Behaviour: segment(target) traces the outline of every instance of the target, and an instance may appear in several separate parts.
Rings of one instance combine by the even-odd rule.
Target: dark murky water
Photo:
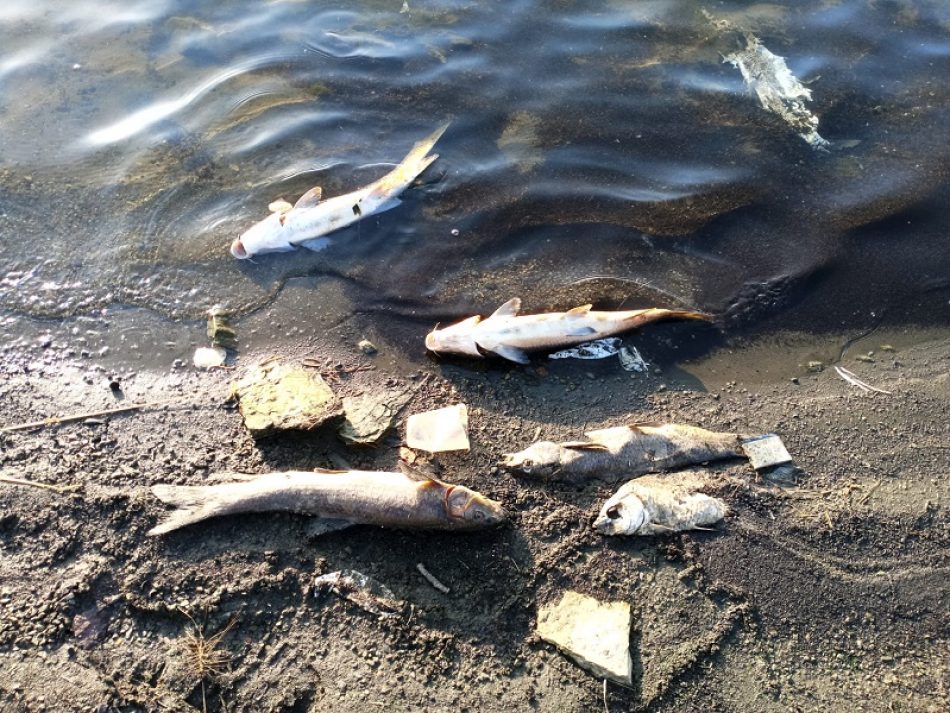
[[[950,316],[950,5],[943,0],[822,0],[776,3],[615,0],[587,1],[355,0],[346,4],[287,0],[75,2],[5,0],[0,14],[0,308],[5,314],[57,318],[134,305],[175,319],[196,319],[215,302],[241,315],[267,308],[286,321],[322,309],[321,283],[344,284],[356,310],[434,318],[489,308],[519,293],[530,307],[566,307],[589,298],[602,305],[686,304],[722,314],[728,329],[860,327],[883,319],[947,324]],[[327,250],[262,256],[251,264],[229,256],[228,244],[280,197],[292,200],[316,183],[327,196],[355,188],[381,175],[410,145],[448,118],[454,122],[437,147],[441,157],[399,207],[335,234]],[[737,50],[752,32],[810,88],[821,135],[833,143],[829,152],[816,151],[759,103],[724,56]],[[301,277],[308,289],[286,290]]]

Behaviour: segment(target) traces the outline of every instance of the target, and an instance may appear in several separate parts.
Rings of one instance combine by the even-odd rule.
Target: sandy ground
[[[361,527],[307,540],[305,518],[276,514],[211,520],[163,538],[145,537],[165,509],[146,489],[157,482],[200,484],[219,471],[257,472],[324,467],[394,468],[402,431],[394,430],[376,449],[347,448],[329,431],[253,441],[226,396],[235,372],[198,373],[188,367],[119,374],[123,402],[158,401],[173,405],[1,435],[0,474],[74,488],[65,493],[0,482],[0,710],[419,711],[814,711],[818,710],[943,711],[950,705],[950,552],[948,464],[950,395],[950,342],[944,338],[875,353],[872,363],[845,356],[842,363],[893,395],[860,393],[829,370],[810,374],[795,360],[806,348],[788,347],[788,367],[762,373],[755,345],[725,349],[693,365],[661,364],[661,373],[631,374],[610,362],[537,362],[531,367],[424,361],[408,368],[384,343],[376,357],[311,340],[294,346],[284,358],[316,357],[330,374],[365,364],[373,368],[340,376],[333,385],[342,396],[397,385],[415,389],[412,412],[463,401],[471,408],[472,452],[436,458],[443,478],[470,486],[502,502],[512,515],[509,526],[478,534],[412,533]],[[780,433],[800,469],[790,480],[763,479],[738,460],[716,468],[737,483],[722,493],[733,511],[715,531],[631,539],[603,539],[590,528],[599,505],[616,487],[543,485],[501,473],[494,465],[501,454],[543,437],[577,439],[585,429],[631,421],[681,421],[718,430]],[[110,370],[53,342],[4,351],[0,387],[0,425],[118,405]],[[634,688],[606,686],[534,635],[536,609],[568,589],[633,605]],[[315,596],[312,578],[343,567],[367,573],[407,603],[402,616],[382,619],[332,595]],[[201,638],[216,645],[218,670],[200,677],[194,649]],[[443,595],[420,576],[420,562],[451,589]],[[252,363],[264,353],[241,353],[241,364]]]

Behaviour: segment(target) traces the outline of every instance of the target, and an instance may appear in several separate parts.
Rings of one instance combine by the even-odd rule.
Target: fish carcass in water
[[[586,432],[588,440],[558,443],[547,441],[540,441],[517,453],[506,454],[501,464],[503,468],[528,476],[557,481],[580,482],[593,478],[611,482],[648,473],[674,469],[715,460],[744,456],[739,444],[748,437],[735,434],[714,432],[697,427],[674,424],[655,425],[636,424]]]
[[[397,198],[439,155],[428,153],[447,128],[446,123],[425,139],[416,143],[400,164],[388,174],[369,185],[347,194],[321,201],[323,190],[319,187],[312,188],[302,195],[293,206],[281,199],[270,204],[271,215],[257,223],[232,243],[230,250],[233,256],[244,260],[260,253],[291,251],[309,241],[351,224],[366,216],[393,208],[401,202]]]
[[[693,473],[683,473],[670,476],[648,476],[628,482],[606,501],[593,525],[594,529],[604,535],[650,535],[701,528],[723,520],[729,509],[722,500],[696,491],[708,485],[707,480]]]
[[[147,535],[160,535],[215,516],[245,513],[290,512],[320,518],[310,533],[315,535],[358,524],[368,524],[403,529],[476,530],[500,524],[507,518],[500,504],[467,488],[430,479],[419,480],[397,472],[344,471],[318,470],[314,472],[291,471],[250,477],[235,475],[242,480],[205,486],[155,485],[152,493],[161,500],[178,508],[166,520],[149,531]]]
[[[528,351],[555,349],[600,339],[632,329],[653,321],[672,318],[710,320],[708,315],[692,311],[655,308],[620,311],[593,311],[590,304],[576,307],[566,312],[518,316],[522,301],[516,297],[505,303],[486,319],[476,315],[442,329],[435,329],[426,336],[426,348],[435,353],[454,353],[477,357],[489,352],[521,364],[529,364]]]

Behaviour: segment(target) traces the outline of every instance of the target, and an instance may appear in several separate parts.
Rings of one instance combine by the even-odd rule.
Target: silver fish
[[[495,526],[505,521],[506,515],[500,504],[470,489],[430,479],[419,480],[397,472],[345,471],[320,470],[313,472],[282,472],[250,477],[235,475],[242,480],[205,486],[155,485],[152,493],[161,500],[178,508],[166,520],[150,530],[147,535],[160,535],[212,517],[241,513],[290,512],[321,518],[310,534],[319,534],[358,524],[408,529],[473,530]]]
[[[708,485],[707,480],[694,473],[683,473],[672,476],[648,476],[631,481],[622,486],[602,507],[593,527],[602,535],[652,535],[700,528],[721,521],[728,512],[728,506],[722,500],[696,491]]]
[[[246,259],[261,253],[291,251],[305,243],[351,224],[366,216],[393,208],[401,202],[397,198],[438,156],[429,152],[447,128],[446,123],[425,139],[416,143],[400,164],[388,174],[368,185],[355,191],[323,201],[321,187],[312,188],[302,195],[293,206],[281,199],[270,204],[271,215],[255,224],[231,244],[230,252],[237,259]]]
[[[538,442],[519,452],[505,455],[501,464],[503,468],[528,476],[551,480],[581,482],[594,478],[609,482],[614,482],[646,473],[663,471],[715,460],[744,456],[739,444],[749,436],[714,432],[696,427],[674,424],[655,425],[636,424],[586,432],[588,440],[558,443],[547,441]]]
[[[436,353],[455,353],[482,358],[485,352],[491,352],[506,359],[522,364],[529,364],[528,351],[551,350],[600,339],[632,329],[657,320],[673,318],[709,320],[710,316],[691,311],[655,308],[621,311],[594,311],[591,304],[579,306],[565,312],[518,316],[522,301],[516,297],[503,304],[487,320],[476,315],[442,329],[435,329],[427,335],[425,342],[427,349]]]

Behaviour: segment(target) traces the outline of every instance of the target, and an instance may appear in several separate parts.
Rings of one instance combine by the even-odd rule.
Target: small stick
[[[603,680],[603,699],[604,709],[605,713],[609,713],[609,710],[607,700],[607,680],[605,677]]]
[[[834,366],[835,371],[843,379],[850,384],[856,386],[866,392],[871,391],[888,395],[892,395],[892,392],[872,386],[860,380],[850,370],[838,366]]]
[[[450,588],[445,585],[427,570],[422,563],[417,563],[416,568],[429,583],[436,589],[445,594],[450,593]]]
[[[863,505],[870,497],[877,488],[882,484],[882,480],[877,480],[863,495],[858,501],[858,505]]]
[[[154,406],[168,405],[175,402],[145,402],[121,407],[60,417],[49,417],[45,419],[17,425],[0,428],[0,432],[5,433],[26,430],[33,428],[43,427],[82,420],[90,418],[126,412]]]
[[[50,490],[57,493],[61,494],[77,490],[82,486],[77,485],[60,486],[38,482],[31,481],[10,476],[0,475],[0,482],[23,485],[33,487]]]

